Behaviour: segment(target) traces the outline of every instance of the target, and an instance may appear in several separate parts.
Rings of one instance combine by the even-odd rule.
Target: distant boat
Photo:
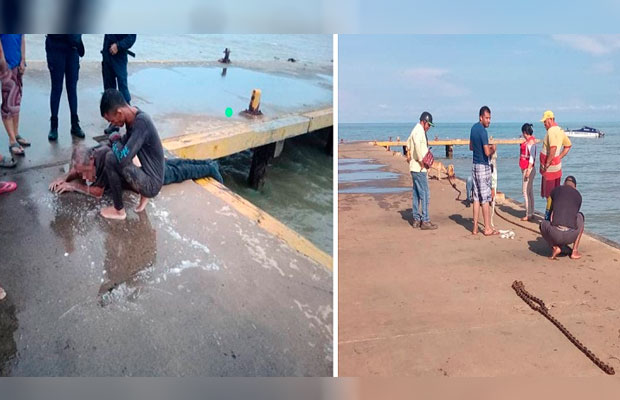
[[[577,129],[566,129],[565,131],[566,135],[570,137],[591,138],[597,138],[604,137],[605,133],[597,129],[586,126],[581,127],[583,128]]]

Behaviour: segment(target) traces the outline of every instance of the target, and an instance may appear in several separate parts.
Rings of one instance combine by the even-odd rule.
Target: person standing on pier
[[[72,136],[82,139],[86,136],[79,123],[78,110],[77,83],[79,79],[80,57],[84,57],[85,51],[81,34],[47,34],[45,44],[47,64],[50,74],[51,81],[50,104],[50,129],[48,135],[48,141],[56,141],[58,138],[58,116],[60,101],[63,89],[63,81],[66,83],[67,95],[70,111],[70,115],[71,127],[70,132]]]
[[[547,131],[540,156],[541,190],[541,197],[547,198],[547,208],[545,218],[549,219],[550,206],[549,201],[551,192],[557,187],[561,185],[562,171],[561,161],[567,154],[570,150],[572,144],[570,140],[562,129],[557,125],[553,112],[549,110],[545,111],[541,120]],[[562,151],[560,153],[560,147],[562,147]]]
[[[140,201],[135,211],[140,212],[145,209],[149,198],[153,198],[159,193],[164,181],[164,159],[163,148],[156,128],[150,117],[144,112],[136,107],[128,105],[121,92],[115,89],[107,89],[102,96],[100,107],[101,116],[114,125],[119,127],[126,126],[126,133],[122,136],[117,133],[111,134],[110,139],[112,151],[107,154],[105,160],[105,169],[107,181],[115,205],[101,209],[101,215],[106,218],[113,219],[126,219],[126,214],[124,208],[122,196],[123,183],[127,184],[136,192],[140,194]],[[133,164],[132,160],[136,154],[140,162],[140,167]]]
[[[522,172],[522,189],[525,201],[526,215],[520,219],[523,221],[531,221],[534,217],[534,206],[533,183],[535,172],[535,164],[537,152],[536,138],[534,136],[533,126],[529,123],[524,123],[521,129],[523,138],[526,140],[520,145],[520,154],[519,165]]]
[[[102,73],[104,90],[111,89],[118,89],[122,94],[127,104],[131,104],[131,96],[128,87],[128,74],[127,70],[128,62],[128,55],[135,56],[135,54],[129,49],[135,44],[137,34],[104,34],[103,47],[101,51],[102,57]],[[120,128],[110,124],[104,131],[108,135],[118,130]]]
[[[491,117],[490,107],[482,106],[479,112],[479,122],[472,126],[470,134],[470,143],[469,147],[473,154],[473,161],[472,174],[474,186],[473,191],[473,224],[472,235],[478,234],[478,223],[480,208],[482,208],[484,223],[484,236],[496,235],[500,233],[492,228],[490,220],[490,204],[492,200],[492,172],[489,162],[489,158],[495,153],[496,149],[495,145],[489,143],[487,129],[490,125]]]
[[[427,170],[422,161],[428,151],[428,143],[426,133],[433,125],[433,120],[432,116],[429,112],[425,111],[421,114],[419,121],[413,129],[407,141],[407,160],[412,178],[413,184],[413,202],[412,206],[413,220],[413,228],[419,228],[423,230],[433,230],[439,227],[430,221],[428,209],[430,200],[430,192],[428,182]]]

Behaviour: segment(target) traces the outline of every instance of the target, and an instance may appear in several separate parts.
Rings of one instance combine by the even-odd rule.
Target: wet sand
[[[429,181],[431,192],[430,217],[440,228],[434,231],[422,231],[411,227],[411,190],[389,193],[339,194],[339,376],[596,376],[605,375],[554,326],[517,297],[511,286],[514,280],[522,280],[529,292],[544,300],[551,314],[602,360],[620,372],[620,296],[616,287],[619,279],[620,250],[585,233],[581,242],[582,260],[571,260],[565,254],[556,261],[548,260],[550,250],[540,235],[499,218],[494,218],[496,229],[515,231],[515,240],[471,235],[472,209],[455,200],[457,193],[445,179]],[[385,165],[378,171],[398,174],[396,179],[342,184],[340,188],[368,187],[392,189],[410,187],[411,179],[404,157],[366,143],[339,144],[339,159],[368,159],[368,163]],[[523,207],[507,200],[498,211],[509,220],[537,231],[537,224],[517,221],[523,214]],[[465,199],[465,184],[458,180],[457,186]]]

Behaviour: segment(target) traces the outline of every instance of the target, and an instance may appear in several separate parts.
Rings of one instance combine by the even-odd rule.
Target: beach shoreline
[[[583,234],[580,249],[585,256],[580,260],[571,260],[565,255],[555,262],[548,259],[550,249],[537,231],[537,224],[518,221],[524,211],[518,203],[509,199],[497,208],[508,219],[533,230],[528,230],[495,217],[495,228],[515,232],[515,240],[471,235],[472,209],[455,200],[456,193],[447,180],[429,180],[431,221],[439,224],[439,230],[427,232],[411,228],[411,189],[395,193],[339,193],[339,376],[495,376],[512,375],[595,376],[603,373],[554,327],[517,297],[511,287],[512,281],[521,280],[530,292],[544,300],[554,316],[602,360],[618,369],[617,322],[620,318],[620,298],[615,288],[620,252],[615,243],[608,243],[589,233]],[[384,165],[383,170],[398,174],[397,178],[379,184],[389,187],[411,187],[411,180],[403,155],[364,142],[339,144],[339,159],[364,159]],[[465,199],[465,183],[458,179],[455,183]],[[340,189],[369,183],[359,182],[338,185]]]

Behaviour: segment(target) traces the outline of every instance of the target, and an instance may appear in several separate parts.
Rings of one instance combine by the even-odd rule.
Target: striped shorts
[[[14,68],[1,73],[0,75],[2,98],[2,103],[0,107],[0,112],[2,119],[7,119],[19,114],[22,95],[22,76],[18,71],[18,67]]]
[[[473,164],[472,170],[473,184],[473,198],[474,202],[487,203],[491,203],[491,192],[492,176],[491,169],[490,165],[478,164]]]

